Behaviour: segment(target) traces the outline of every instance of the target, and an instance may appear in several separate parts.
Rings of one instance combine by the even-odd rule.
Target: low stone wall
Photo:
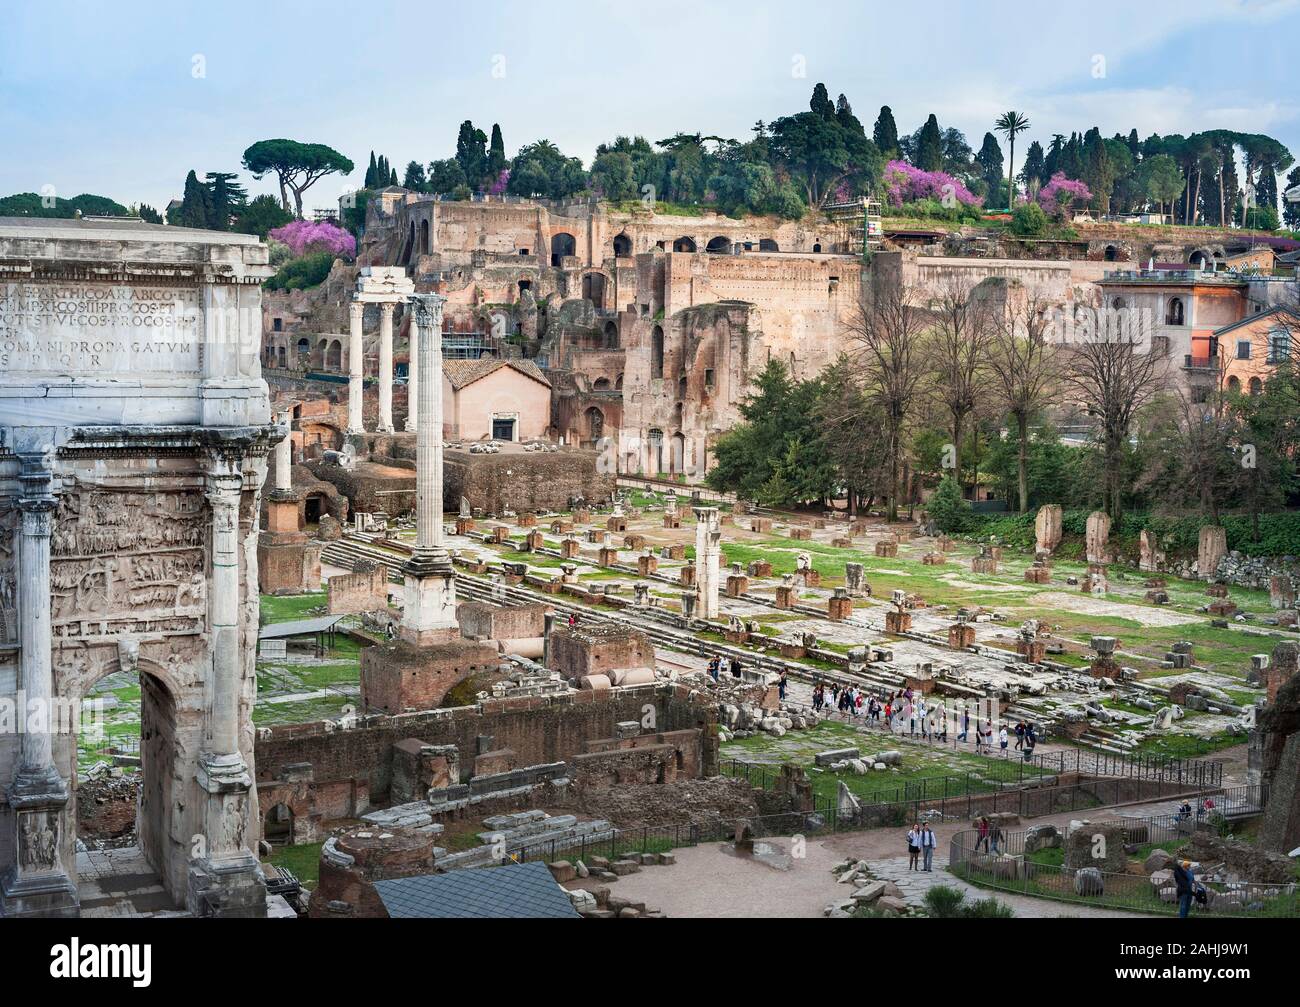
[[[322,722],[264,728],[258,732],[255,755],[259,781],[276,782],[289,766],[309,765],[316,781],[365,780],[370,795],[386,796],[391,782],[394,744],[411,737],[432,745],[456,745],[462,754],[479,752],[479,737],[490,736],[496,749],[513,749],[521,766],[568,761],[587,750],[587,742],[616,736],[616,724],[644,720],[648,707],[654,708],[657,730],[666,733],[691,729],[702,730],[699,776],[717,774],[716,708],[683,685],[648,685],[543,697],[491,700],[471,706],[390,716],[378,715],[359,717],[354,726],[344,729]]]

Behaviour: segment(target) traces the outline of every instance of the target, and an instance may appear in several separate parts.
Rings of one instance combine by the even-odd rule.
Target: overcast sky
[[[370,149],[386,154],[401,175],[405,163],[452,156],[458,124],[467,117],[486,132],[499,121],[508,152],[544,136],[589,165],[597,144],[623,132],[659,139],[680,131],[748,138],[753,123],[804,110],[816,81],[846,96],[869,132],[881,104],[891,105],[901,133],[910,132],[934,111],[942,127],[957,126],[977,149],[996,115],[1010,108],[1028,114],[1032,128],[1017,144],[1017,164],[1029,140],[1099,126],[1104,136],[1137,128],[1141,136],[1226,128],[1271,134],[1300,155],[1300,0],[1099,0],[1072,4],[764,2],[524,2],[458,3],[227,1],[214,4],[8,0],[0,49],[0,196],[53,184],[60,197],[90,192],[161,208],[181,191],[186,171],[240,170],[241,152],[255,140],[281,136],[336,146],[358,165],[349,183],[360,185]],[[345,181],[328,177],[307,193],[308,207],[333,205]],[[270,182],[247,180],[252,192],[275,191]]]

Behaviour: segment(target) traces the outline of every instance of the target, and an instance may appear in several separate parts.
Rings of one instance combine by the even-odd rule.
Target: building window
[[[662,328],[656,324],[652,331],[651,362],[651,379],[658,379],[663,377],[664,361],[664,334]]]
[[[1166,318],[1166,324],[1173,326],[1180,326],[1184,324],[1184,309],[1182,299],[1175,297],[1170,299],[1167,307]]]
[[[1239,360],[1249,360],[1251,357],[1251,340],[1238,340],[1237,345],[1237,351],[1236,358]]]
[[[1258,377],[1252,377],[1249,382],[1249,392],[1251,396],[1257,396],[1262,390],[1262,380]]]
[[[1289,361],[1291,354],[1290,338],[1287,332],[1272,332],[1270,336],[1270,353],[1268,362],[1274,364]]]
[[[711,389],[714,385],[714,373],[713,369],[706,369],[704,380],[705,387]]]
[[[273,319],[273,331],[278,332],[282,331],[282,318],[277,317]]]

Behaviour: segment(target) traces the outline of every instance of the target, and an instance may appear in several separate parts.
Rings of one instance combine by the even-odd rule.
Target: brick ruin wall
[[[482,736],[492,736],[494,749],[513,749],[521,766],[569,761],[587,750],[587,742],[615,737],[618,722],[643,721],[647,704],[655,707],[657,731],[665,733],[695,729],[703,731],[697,775],[710,777],[718,773],[718,744],[716,736],[716,709],[683,686],[650,685],[555,696],[491,700],[473,706],[398,715],[361,717],[354,728],[338,729],[323,723],[272,726],[257,732],[256,761],[259,781],[273,783],[307,763],[316,781],[365,780],[370,796],[387,795],[392,777],[394,744],[413,737],[432,745],[457,745],[466,770]]]

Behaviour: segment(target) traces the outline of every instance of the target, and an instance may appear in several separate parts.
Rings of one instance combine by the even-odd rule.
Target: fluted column
[[[443,454],[442,449],[442,364],[441,341],[435,334],[440,332],[444,298],[439,295],[418,295],[422,303],[421,330],[430,333],[429,338],[422,339],[419,350],[421,380],[417,398],[417,551],[441,550],[443,542],[442,521]]]
[[[18,573],[19,578],[18,607],[22,691],[28,710],[43,712],[42,720],[27,724],[21,736],[18,781],[30,787],[59,789],[64,785],[53,763],[52,735],[59,727],[54,718],[52,665],[50,548],[55,500],[51,488],[51,472],[37,460],[24,458],[21,479],[23,487],[18,503],[21,515]]]
[[[354,300],[350,307],[349,376],[348,421],[347,432],[352,435],[364,432],[363,419],[363,332],[364,303]]]
[[[236,464],[208,472],[206,492],[211,511],[212,564],[209,594],[209,627],[212,643],[212,709],[207,750],[218,756],[238,754],[238,704],[240,675],[239,650],[239,508],[242,491],[242,475]]]
[[[419,357],[419,351],[422,335],[415,311],[411,311],[408,329],[408,347],[407,415],[405,429],[409,432],[415,432],[418,428]]]
[[[381,306],[379,364],[379,415],[377,428],[379,432],[390,433],[394,431],[392,409],[393,387],[393,324],[394,302],[383,302]]]
[[[404,568],[405,586],[401,635],[406,642],[422,646],[456,636],[455,581],[451,560],[443,544],[442,511],[443,498],[441,321],[444,297],[435,293],[413,296],[415,318],[423,337],[419,341],[419,382],[417,400],[416,542],[410,559]]]

